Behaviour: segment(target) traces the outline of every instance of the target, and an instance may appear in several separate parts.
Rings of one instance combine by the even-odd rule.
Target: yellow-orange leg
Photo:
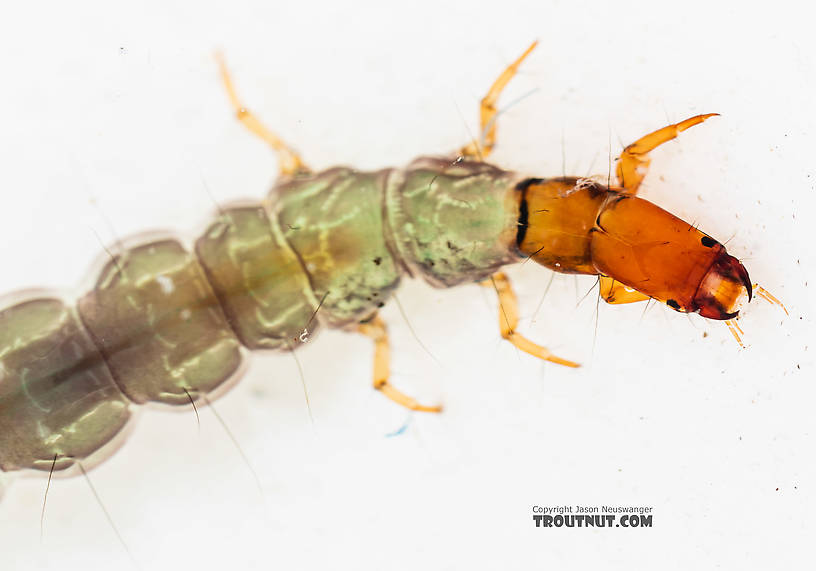
[[[623,304],[649,300],[651,298],[635,290],[608,276],[599,276],[600,286],[600,294],[606,303],[613,304]]]
[[[306,166],[299,155],[289,147],[276,135],[265,127],[241,102],[237,95],[231,78],[222,55],[216,53],[216,57],[220,70],[221,78],[237,117],[247,129],[267,143],[278,155],[280,171],[281,175],[294,175],[300,173],[307,173],[311,170]]]
[[[570,367],[579,367],[580,365],[574,362],[558,357],[546,348],[533,342],[520,334],[516,330],[519,321],[518,302],[509,280],[503,272],[497,272],[488,280],[481,282],[481,285],[494,288],[497,293],[499,302],[499,323],[501,335],[519,349],[529,354],[547,361]]]
[[[460,155],[484,161],[488,157],[495,145],[496,137],[496,118],[497,112],[496,103],[502,91],[517,72],[518,68],[522,62],[532,51],[536,47],[538,42],[534,41],[521,56],[505,69],[492,85],[487,94],[482,98],[480,106],[480,126],[479,139],[471,142],[460,150]]]
[[[374,388],[382,392],[387,398],[400,405],[412,410],[426,412],[441,412],[442,406],[428,406],[419,404],[415,399],[402,393],[389,382],[390,369],[390,349],[386,325],[378,315],[369,321],[358,325],[357,331],[372,339],[375,345],[374,362],[374,379],[373,384]]]
[[[648,153],[660,145],[677,137],[679,133],[710,118],[720,114],[714,113],[698,115],[672,125],[657,130],[639,139],[625,148],[621,154],[616,169],[618,184],[623,188],[625,193],[635,195],[648,169],[650,162]]]

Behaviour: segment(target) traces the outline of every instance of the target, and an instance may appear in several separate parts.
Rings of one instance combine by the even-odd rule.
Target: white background
[[[536,176],[606,174],[611,153],[651,130],[702,112],[722,113],[656,152],[642,194],[725,242],[757,281],[785,302],[791,316],[760,300],[743,313],[748,349],[740,350],[723,325],[642,304],[598,307],[592,279],[557,276],[538,314],[534,315],[551,273],[530,264],[512,274],[521,297],[524,333],[585,366],[576,371],[536,362],[499,340],[494,296],[475,285],[442,291],[409,282],[398,296],[418,337],[437,360],[421,349],[393,302],[382,312],[392,327],[394,383],[424,401],[445,403],[444,415],[409,415],[370,389],[372,347],[363,337],[330,331],[299,353],[315,419],[311,424],[292,355],[255,356],[244,380],[216,405],[250,459],[264,493],[209,410],[202,410],[200,431],[192,413],[142,413],[126,446],[89,474],[138,566],[144,569],[284,568],[429,569],[630,568],[780,568],[812,559],[816,489],[812,322],[814,167],[814,41],[808,17],[783,1],[765,5],[762,12],[703,3],[474,2],[459,4],[347,2],[232,2],[219,8],[176,2],[39,3],[3,9],[0,38],[3,87],[0,93],[0,291],[42,286],[78,294],[102,245],[143,230],[173,229],[192,239],[219,201],[263,196],[276,176],[276,158],[233,120],[211,54],[223,49],[246,104],[318,169],[341,163],[369,169],[406,163],[417,155],[452,152],[476,132],[477,102],[497,74],[536,37],[541,44],[505,93],[504,105],[535,89],[502,116],[494,163]],[[111,569],[132,565],[82,478],[60,479],[51,486],[41,543],[39,518],[45,479],[17,479],[0,501],[0,567],[7,569]],[[654,505],[653,529],[535,529],[532,505]],[[408,420],[404,433],[387,438]]]

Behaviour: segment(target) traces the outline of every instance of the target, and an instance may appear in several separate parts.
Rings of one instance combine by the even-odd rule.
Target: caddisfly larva
[[[522,351],[559,365],[579,366],[519,334],[517,299],[502,267],[529,258],[557,272],[599,275],[601,295],[610,304],[655,299],[677,311],[725,321],[739,341],[735,319],[741,305],[755,293],[774,301],[770,294],[752,284],[743,265],[710,236],[636,195],[653,149],[713,115],[699,115],[648,134],[627,147],[619,157],[615,186],[580,177],[539,178],[504,170],[486,162],[496,142],[496,100],[534,44],[500,75],[481,104],[481,139],[468,144],[451,158],[422,157],[405,167],[364,172],[342,167],[316,172],[242,106],[223,67],[224,82],[240,121],[279,152],[282,176],[264,201],[226,206],[190,249],[174,237],[123,241],[76,304],[43,292],[21,296],[0,309],[0,465],[2,472],[32,471],[74,473],[104,460],[120,443],[137,405],[152,403],[181,407],[215,398],[239,378],[246,350],[293,349],[324,326],[366,334],[375,343],[374,388],[411,410],[438,411],[438,406],[418,403],[389,381],[389,346],[386,326],[377,313],[406,275],[420,278],[439,288],[480,281],[498,294],[500,335]]]

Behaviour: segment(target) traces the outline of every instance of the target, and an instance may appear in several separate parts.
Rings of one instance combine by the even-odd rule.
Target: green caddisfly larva
[[[747,270],[716,239],[636,195],[649,165],[648,152],[716,114],[699,115],[654,131],[624,148],[615,167],[616,185],[579,177],[540,178],[501,169],[487,162],[496,142],[496,100],[534,44],[500,75],[481,102],[481,136],[449,157],[421,157],[406,166],[366,173],[342,166],[316,172],[243,106],[221,61],[223,81],[239,120],[279,154],[281,177],[264,200],[224,207],[190,249],[172,236],[123,241],[112,253],[91,287],[74,302],[40,291],[15,294],[0,308],[0,471],[77,474],[103,461],[120,445],[137,406],[152,403],[174,407],[208,403],[225,392],[241,375],[247,350],[293,350],[324,327],[360,332],[374,343],[373,385],[389,399],[414,411],[440,412],[440,405],[417,402],[389,381],[389,333],[378,312],[405,277],[419,278],[440,289],[477,281],[496,292],[499,301],[498,324],[502,337],[524,352],[557,365],[577,368],[578,364],[525,337],[517,328],[519,313],[515,294],[503,266],[530,259],[559,273],[598,275],[601,298],[612,304],[654,299],[677,311],[725,322],[738,342],[742,333],[736,321],[740,306],[756,295],[778,304],[776,299],[749,279]]]

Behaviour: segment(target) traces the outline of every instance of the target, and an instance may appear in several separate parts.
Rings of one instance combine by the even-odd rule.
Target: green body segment
[[[176,240],[163,240],[128,249],[106,264],[92,290],[80,299],[78,309],[83,322],[97,344],[113,377],[121,389],[134,403],[141,404],[151,401],[171,405],[189,404],[191,398],[214,391],[236,372],[241,362],[240,344],[227,323],[221,308],[196,259]]]
[[[335,168],[310,176],[297,178],[278,185],[269,195],[270,207],[286,238],[299,258],[316,296],[323,299],[319,317],[327,324],[336,327],[348,325],[370,317],[399,284],[401,267],[389,248],[384,216],[384,189],[393,171],[358,172],[345,168]]]
[[[517,174],[499,169],[487,163],[455,161],[439,158],[420,158],[398,173],[397,181],[389,186],[386,193],[387,213],[398,255],[414,275],[420,276],[436,287],[449,287],[462,283],[482,280],[504,265],[518,261],[520,257],[516,249],[519,214],[519,197],[516,186],[520,179]]]
[[[0,312],[0,469],[7,471],[26,469],[50,470],[53,463],[57,470],[71,467],[74,458],[85,458],[114,440],[130,418],[130,403],[117,387],[102,356],[80,322],[75,311],[57,299],[41,298],[20,303]]]
[[[196,253],[233,329],[243,345],[252,350],[286,348],[294,345],[304,333],[312,335],[319,323],[311,318],[318,304],[297,256],[285,239],[276,220],[269,217],[263,205],[257,204],[223,209],[217,218],[196,242]]]
[[[35,296],[0,311],[0,469],[7,472],[21,469],[66,470],[80,460],[85,467],[103,460],[118,443],[134,404],[186,405],[207,395],[216,396],[241,374],[242,345],[250,349],[293,349],[322,324],[331,327],[350,327],[373,316],[396,288],[403,272],[423,278],[438,288],[483,279],[503,265],[520,259],[515,243],[519,213],[516,184],[520,177],[483,163],[420,158],[406,168],[364,173],[341,167],[281,181],[264,202],[223,209],[189,251],[176,239],[154,240],[121,250],[104,265],[91,290],[80,298],[76,311],[57,299]]]

